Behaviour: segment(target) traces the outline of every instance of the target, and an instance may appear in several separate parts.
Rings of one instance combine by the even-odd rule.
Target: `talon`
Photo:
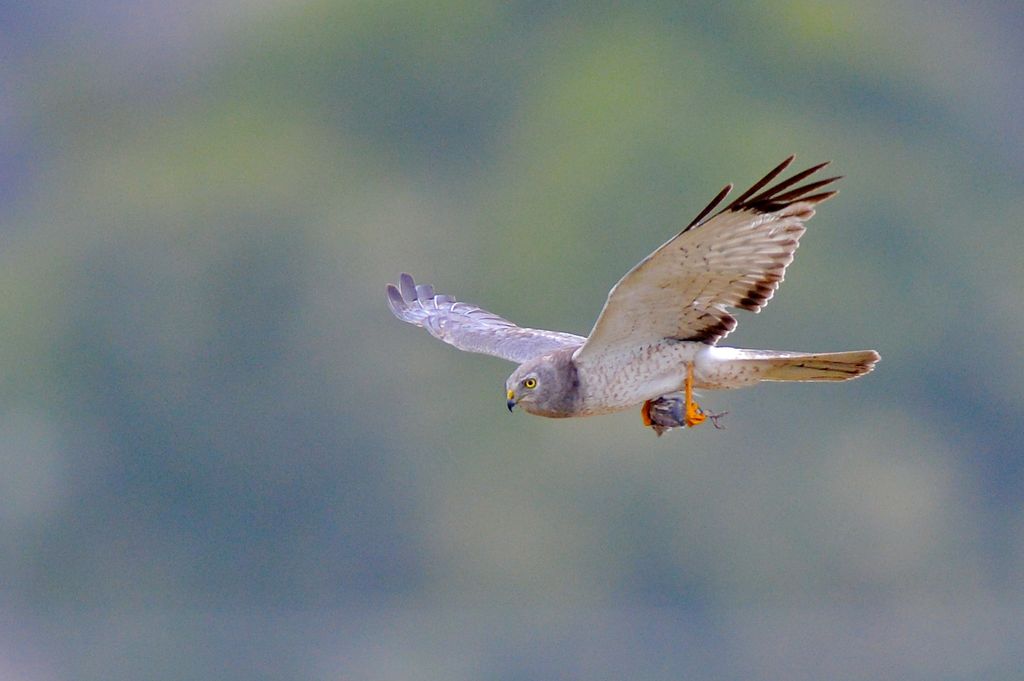
[[[722,425],[720,425],[718,420],[723,417],[730,413],[726,411],[713,414],[706,414],[711,420],[713,425],[716,429],[723,430],[726,428]]]
[[[703,412],[701,408],[695,403],[692,402],[687,405],[687,410],[684,418],[684,422],[687,427],[694,427],[704,422],[708,417]]]
[[[693,399],[693,371],[694,367],[692,362],[687,364],[687,372],[685,384],[685,409],[684,422],[687,427],[693,427],[704,422],[707,418],[700,406]]]

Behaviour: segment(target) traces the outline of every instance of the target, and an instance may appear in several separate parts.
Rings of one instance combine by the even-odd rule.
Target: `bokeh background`
[[[0,679],[97,679],[1020,679],[1024,665],[1024,313],[1024,87],[1024,14],[1019,3],[899,2],[599,3],[221,0],[134,2],[4,3],[0,23]],[[772,385],[704,396],[708,409],[730,411],[726,426],[654,437],[633,414],[559,422],[504,413],[505,362],[457,352],[389,316],[382,287],[400,271],[524,324],[586,334],[617,277],[692,218],[725,182],[749,184],[791,152],[802,165],[834,158],[843,193],[818,211],[782,291],[761,316],[745,314],[729,345],[811,350],[877,347],[884,361],[871,377],[843,386]]]

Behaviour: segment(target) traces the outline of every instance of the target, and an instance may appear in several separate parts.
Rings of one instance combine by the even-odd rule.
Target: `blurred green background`
[[[190,1],[175,3],[5,3],[0,10],[0,376],[0,679],[89,679],[1018,679],[1024,640],[1024,303],[1024,118],[1024,12],[1018,2],[651,3]],[[635,413],[559,422],[504,413],[503,381],[513,367],[493,358],[462,354],[391,318],[382,288],[401,271],[523,324],[587,334],[610,286],[634,263],[677,231],[728,181],[747,186],[791,152],[802,166],[833,158],[843,193],[818,211],[781,292],[761,316],[743,314],[729,345],[801,350],[879,349],[884,361],[870,378],[842,386],[773,385],[703,397],[707,409],[730,411],[724,432],[705,427],[656,439]]]

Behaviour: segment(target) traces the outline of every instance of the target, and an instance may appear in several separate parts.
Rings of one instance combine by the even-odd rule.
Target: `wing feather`
[[[431,285],[416,285],[412,276],[402,273],[397,287],[389,282],[386,288],[389,306],[394,315],[401,320],[424,328],[433,336],[461,350],[491,355],[518,363],[563,348],[580,346],[586,339],[573,334],[521,327],[501,317],[480,308],[457,300],[453,296],[436,294]]]
[[[586,343],[574,355],[580,361],[616,348],[646,344],[666,338],[698,341],[714,344],[731,332],[737,324],[728,307],[758,312],[774,294],[794,256],[805,229],[804,222],[814,215],[814,206],[834,196],[836,191],[815,192],[840,178],[836,177],[799,184],[828,164],[818,164],[764,190],[794,161],[792,155],[714,216],[708,217],[732,187],[728,185],[685,229],[640,262],[614,286]]]

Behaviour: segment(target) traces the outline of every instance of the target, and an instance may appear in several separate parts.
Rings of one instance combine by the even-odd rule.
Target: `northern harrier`
[[[799,184],[828,164],[819,164],[767,188],[793,161],[792,155],[724,208],[711,215],[733,188],[728,184],[686,228],[636,265],[613,287],[589,336],[520,327],[487,311],[434,292],[430,285],[416,285],[410,275],[401,274],[398,286],[387,284],[389,307],[399,319],[425,328],[431,335],[462,350],[492,355],[520,364],[505,383],[508,410],[518,405],[530,413],[555,418],[604,414],[641,406],[642,421],[660,434],[668,428],[699,425],[709,416],[693,400],[693,389],[726,389],[750,386],[761,381],[844,381],[870,372],[880,356],[873,350],[825,353],[808,353],[728,348],[716,345],[738,324],[727,307],[759,312],[777,289],[805,231],[804,222],[814,215],[814,207],[835,195],[836,191],[823,189],[839,177]]]

